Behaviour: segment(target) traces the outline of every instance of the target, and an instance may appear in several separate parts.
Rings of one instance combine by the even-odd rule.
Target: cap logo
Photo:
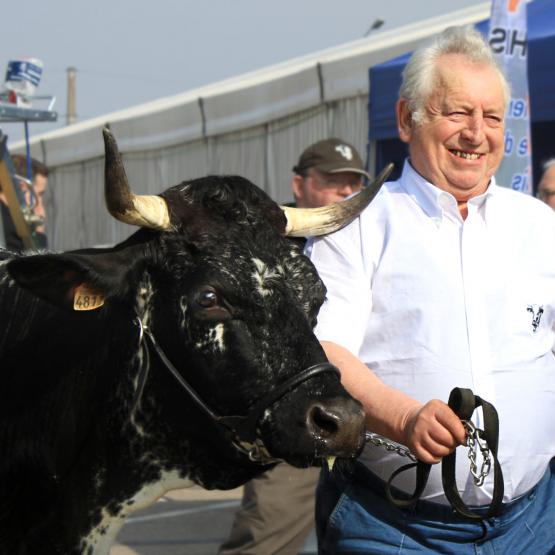
[[[335,147],[335,150],[341,154],[345,159],[349,160],[349,161],[353,159],[353,156],[352,149],[347,145],[342,144]]]

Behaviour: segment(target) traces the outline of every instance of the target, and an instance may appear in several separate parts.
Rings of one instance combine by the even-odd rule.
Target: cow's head
[[[278,457],[298,466],[308,466],[327,456],[354,457],[361,449],[364,436],[364,415],[359,403],[347,395],[312,331],[326,291],[311,262],[303,256],[300,246],[286,236],[323,234],[345,225],[372,199],[385,175],[358,196],[332,207],[310,211],[294,209],[286,212],[248,180],[234,176],[206,177],[172,187],[159,196],[137,196],[131,192],[114,139],[106,130],[106,198],[110,212],[121,220],[141,226],[140,230],[116,247],[17,258],[8,263],[8,271],[17,283],[45,300],[73,311],[84,300],[83,285],[92,305],[94,295],[103,303],[94,312],[83,311],[83,318],[96,318],[133,339],[132,391],[125,401],[130,423],[167,468],[187,459],[191,475],[207,487],[230,487],[249,478],[256,469]],[[257,414],[249,428],[241,418],[218,421],[218,417],[247,417]]]

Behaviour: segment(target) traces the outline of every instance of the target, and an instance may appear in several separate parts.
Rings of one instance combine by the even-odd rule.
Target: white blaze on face
[[[204,338],[196,342],[195,346],[199,349],[210,349],[214,351],[224,352],[225,349],[224,336],[225,331],[223,323],[220,323],[212,328],[210,328]]]
[[[262,297],[271,294],[272,290],[271,285],[272,280],[280,277],[283,273],[283,269],[279,266],[274,269],[269,268],[264,262],[257,258],[253,258],[252,261],[254,263],[255,269],[253,276],[257,290]]]
[[[216,325],[217,326],[213,329],[214,339],[214,344],[218,349],[221,352],[223,352],[225,347],[224,342],[224,324],[220,323]]]
[[[101,510],[101,520],[81,542],[81,553],[88,553],[87,549],[92,547],[92,555],[108,555],[111,547],[125,520],[131,513],[147,507],[153,503],[168,491],[193,486],[193,482],[187,478],[180,477],[178,471],[163,472],[160,480],[144,486],[131,498],[121,503],[121,509],[116,515],[112,515],[105,509]]]

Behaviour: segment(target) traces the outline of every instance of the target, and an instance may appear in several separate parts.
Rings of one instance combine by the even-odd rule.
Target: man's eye
[[[200,292],[196,300],[198,305],[204,308],[210,308],[219,305],[219,300],[218,296],[216,292],[212,290],[205,290]]]

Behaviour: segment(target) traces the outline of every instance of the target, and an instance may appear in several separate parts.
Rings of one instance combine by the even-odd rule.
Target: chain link
[[[415,456],[407,447],[392,441],[378,434],[366,431],[366,442],[378,447],[384,447],[387,451],[396,453],[401,456],[406,457],[414,462],[418,462]]]
[[[483,437],[484,431],[476,427],[471,420],[463,420],[462,422],[466,430],[467,435],[468,457],[470,461],[470,470],[473,476],[475,485],[478,486],[482,486],[491,469],[491,462],[490,451],[487,442]],[[482,456],[482,462],[480,472],[478,472],[476,460],[477,452],[477,448],[479,448]]]
[[[478,428],[469,420],[462,420],[467,435],[468,457],[470,461],[470,471],[473,476],[474,482],[477,487],[482,486],[491,469],[491,462],[490,451],[486,441],[483,436],[484,431]],[[397,453],[399,456],[406,457],[417,463],[417,457],[406,447],[390,440],[378,434],[366,431],[366,442],[374,446],[384,448],[388,451]],[[482,456],[482,462],[479,473],[476,460],[477,456],[477,448],[479,448]]]

